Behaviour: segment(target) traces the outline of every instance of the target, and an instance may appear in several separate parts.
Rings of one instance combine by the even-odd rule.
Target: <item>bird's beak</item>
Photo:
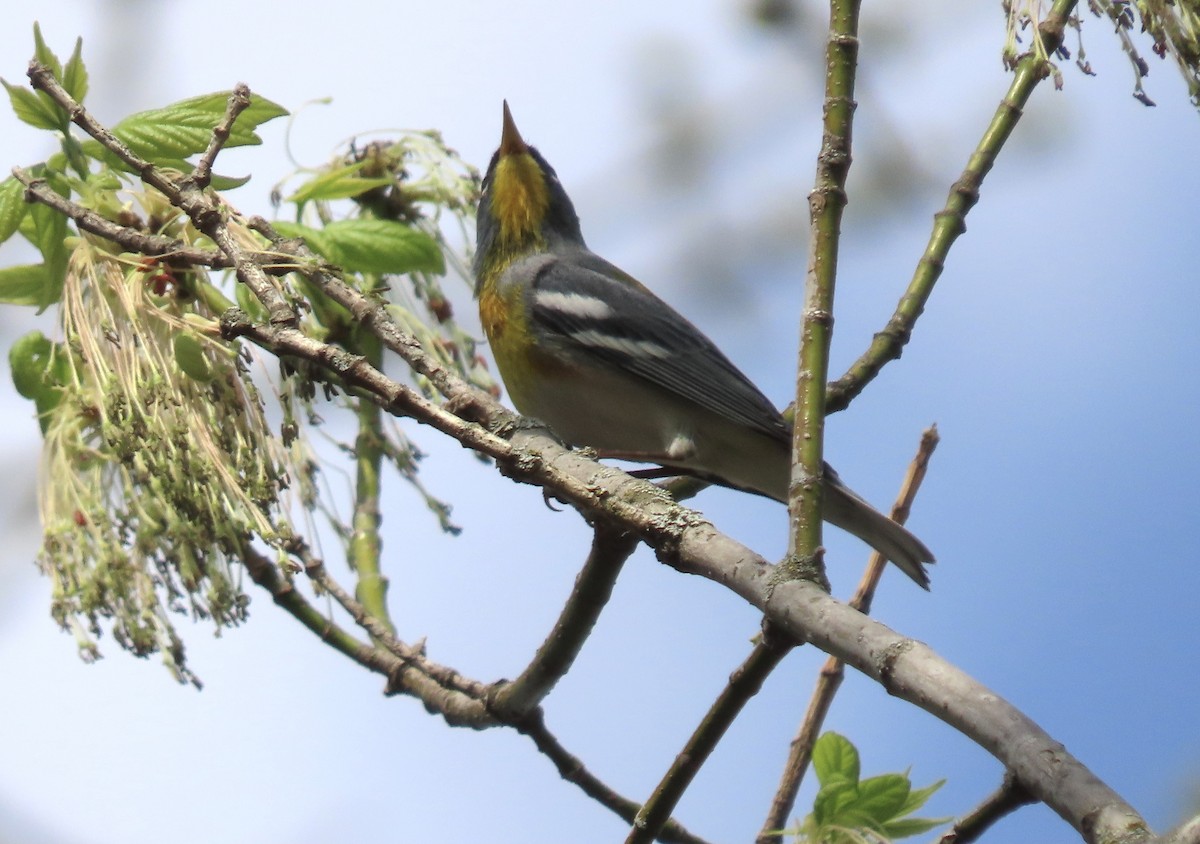
[[[503,104],[503,121],[502,136],[499,151],[501,157],[527,152],[528,147],[521,136],[513,119],[506,99]]]

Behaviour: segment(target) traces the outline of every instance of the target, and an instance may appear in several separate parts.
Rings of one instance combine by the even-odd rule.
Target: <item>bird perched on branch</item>
[[[574,207],[548,162],[522,139],[505,102],[501,142],[485,174],[477,222],[476,289],[483,326],[508,393],[518,410],[547,424],[566,443],[594,448],[601,456],[651,463],[786,502],[791,464],[791,427],[768,399],[698,329],[634,278],[587,249]],[[850,490],[826,463],[822,491],[823,519],[864,540],[927,590],[929,579],[923,565],[935,558],[919,539]]]

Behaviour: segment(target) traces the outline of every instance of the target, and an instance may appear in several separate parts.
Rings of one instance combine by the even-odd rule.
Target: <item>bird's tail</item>
[[[934,563],[933,554],[918,538],[901,525],[879,512],[845,485],[831,468],[826,465],[822,507],[825,520],[861,539],[887,558],[924,589],[929,590],[929,577],[923,563]]]

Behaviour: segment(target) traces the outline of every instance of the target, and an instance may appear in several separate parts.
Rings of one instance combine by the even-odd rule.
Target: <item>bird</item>
[[[546,424],[566,445],[591,448],[600,457],[656,464],[670,471],[787,502],[791,465],[791,427],[775,406],[697,327],[630,275],[588,249],[575,208],[548,161],[521,137],[505,100],[500,141],[483,178],[477,213],[476,248],[473,264],[482,327],[510,399],[520,413]],[[822,518],[868,543],[926,590],[930,581],[924,565],[935,558],[922,541],[853,492],[826,462],[822,480]]]

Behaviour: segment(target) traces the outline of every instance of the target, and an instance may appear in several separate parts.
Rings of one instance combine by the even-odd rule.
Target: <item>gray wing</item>
[[[615,369],[638,376],[656,387],[781,441],[789,439],[789,427],[775,407],[700,330],[627,274],[590,252],[582,251],[542,264],[529,288],[532,327],[539,340],[559,353],[601,360]]]

